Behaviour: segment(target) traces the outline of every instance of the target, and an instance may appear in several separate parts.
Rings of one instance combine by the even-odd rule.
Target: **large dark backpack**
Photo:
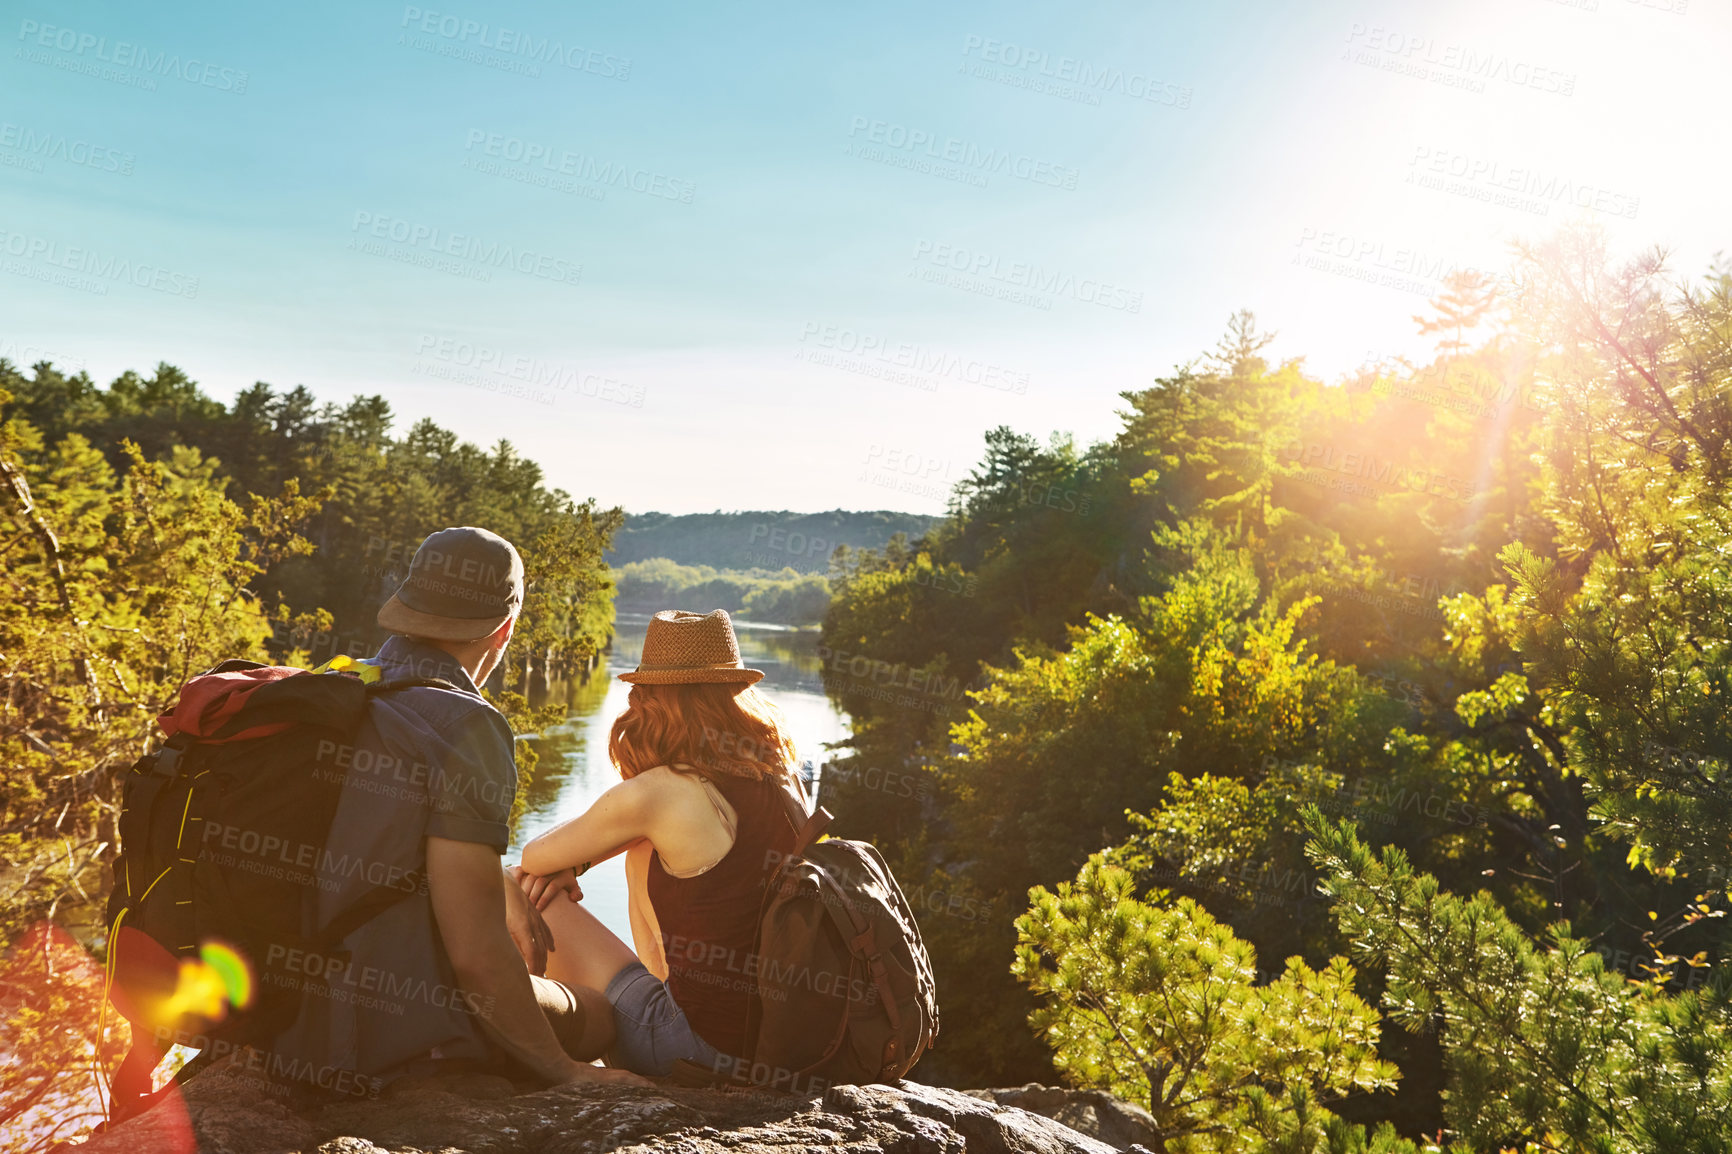
[[[913,913],[880,853],[867,842],[820,837],[833,818],[823,807],[809,817],[790,801],[790,818],[797,830],[793,852],[778,864],[768,881],[758,926],[755,989],[747,1031],[747,1055],[713,1072],[683,1062],[676,1076],[689,1081],[727,1081],[807,1092],[826,1085],[884,1083],[898,1081],[933,1044],[939,1025],[935,985],[929,959]]]
[[[192,1045],[206,1058],[247,1045],[261,1045],[292,1024],[299,1012],[302,974],[311,955],[342,962],[342,939],[387,908],[426,887],[421,875],[395,876],[364,895],[326,925],[318,924],[319,873],[352,750],[372,696],[424,684],[456,689],[450,682],[425,678],[380,681],[376,667],[346,661],[330,663],[353,671],[311,672],[236,660],[223,663],[181,689],[182,704],[203,690],[211,697],[192,734],[184,726],[125,774],[119,826],[121,848],[107,909],[111,1000],[133,1024],[134,1045],[114,1083],[115,1114],[124,1115],[146,1104],[150,1071],[171,1043]]]

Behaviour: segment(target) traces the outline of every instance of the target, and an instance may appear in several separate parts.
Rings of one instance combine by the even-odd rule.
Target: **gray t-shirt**
[[[366,1079],[388,1079],[421,1058],[496,1061],[501,1052],[485,1035],[480,1019],[492,1012],[488,1000],[457,988],[437,929],[425,880],[427,836],[486,844],[503,854],[517,781],[510,728],[451,657],[433,646],[393,636],[369,662],[382,666],[382,678],[435,677],[450,681],[462,691],[423,686],[376,696],[354,744],[329,750],[330,768],[346,776],[318,874],[320,924],[325,925],[379,885],[404,889],[409,895],[346,937],[344,954],[281,958],[302,994],[300,1017],[273,1044],[272,1064],[293,1069],[349,1071]]]

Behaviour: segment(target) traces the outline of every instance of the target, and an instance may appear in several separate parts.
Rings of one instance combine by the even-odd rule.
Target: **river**
[[[624,711],[630,686],[616,676],[637,666],[649,614],[620,612],[617,618],[612,651],[574,696],[572,711],[563,725],[543,732],[535,741],[540,761],[528,793],[527,808],[514,830],[506,861],[516,862],[525,841],[582,812],[602,793],[620,780],[607,755],[610,725]],[[832,705],[822,690],[817,632],[733,621],[745,664],[766,674],[756,686],[781,708],[791,724],[800,758],[820,767],[829,758],[825,746],[849,736],[848,718]],[[581,881],[586,906],[624,941],[631,943],[622,857],[594,867]]]

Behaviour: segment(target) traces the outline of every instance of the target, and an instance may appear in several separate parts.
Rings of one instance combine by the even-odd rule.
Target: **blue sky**
[[[380,392],[401,421],[428,416],[483,444],[508,437],[572,494],[643,510],[887,508],[936,513],[994,425],[1096,439],[1113,433],[1118,399],[1213,345],[1233,310],[1250,307],[1279,337],[1271,350],[1333,380],[1371,357],[1427,352],[1411,321],[1451,266],[1507,270],[1510,244],[1582,219],[1604,227],[1616,252],[1664,244],[1693,275],[1721,248],[1729,161],[1719,121],[1732,15],[1702,0],[1503,0],[1481,3],[1230,3],[574,6],[550,3],[211,5],[5,4],[0,65],[0,355],[83,367],[99,380],[169,360],[223,399],[258,379],[334,400]]]

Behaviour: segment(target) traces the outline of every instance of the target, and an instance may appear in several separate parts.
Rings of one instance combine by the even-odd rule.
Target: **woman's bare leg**
[[[562,894],[540,912],[554,938],[554,946],[547,956],[547,975],[575,989],[583,988],[603,992],[613,977],[628,966],[638,961],[636,954],[580,903],[569,902]]]
[[[616,974],[638,960],[634,952],[583,906],[560,895],[540,912],[553,938],[553,947],[547,955],[546,977],[556,980],[571,990],[585,1010],[585,1027],[581,1044],[572,1048],[573,1056],[586,1061],[602,1055],[611,1047],[615,1034],[612,1006],[603,992]]]

